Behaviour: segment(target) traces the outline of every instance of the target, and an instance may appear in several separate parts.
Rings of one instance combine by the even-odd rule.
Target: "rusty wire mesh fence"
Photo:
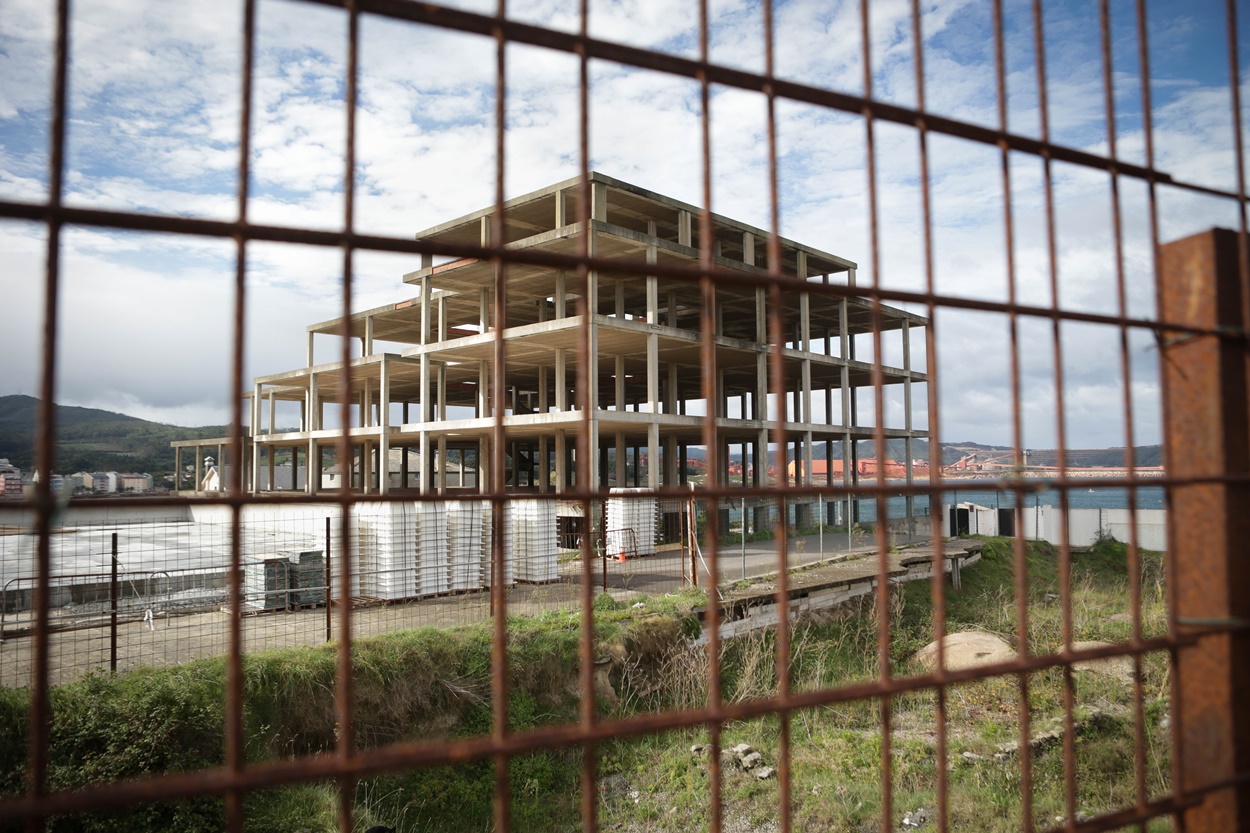
[[[1078,101],[1047,101],[1047,5],[984,4],[990,111],[958,119],[928,110],[923,3],[907,10],[914,106],[882,93],[874,68],[873,3],[845,7],[838,24],[857,32],[862,79],[839,86],[790,80],[777,72],[776,4],[764,0],[738,34],[756,40],[763,59],[754,71],[716,62],[701,1],[686,55],[629,45],[595,32],[587,1],[561,27],[427,3],[375,0],[294,4],[335,9],[344,28],[342,216],[328,227],[258,223],[252,213],[258,2],[243,3],[236,206],[227,219],[103,208],[66,200],[72,12],[68,0],[56,7],[47,198],[0,200],[0,218],[40,225],[46,238],[37,487],[21,504],[30,528],[0,538],[4,569],[0,682],[23,703],[22,777],[3,782],[0,822],[37,830],[142,806],[207,807],[232,831],[253,825],[257,795],[330,784],[338,830],[357,830],[411,772],[471,781],[492,796],[485,828],[610,829],[676,824],[711,829],[798,829],[837,823],[811,814],[821,790],[866,810],[865,829],[969,824],[963,771],[995,782],[1010,799],[990,811],[1015,829],[1250,829],[1250,735],[1244,542],[1247,531],[1247,333],[1250,305],[1238,3],[1220,8],[1228,65],[1224,101],[1232,134],[1233,183],[1175,176],[1155,165],[1148,9],[1096,9],[1100,81]],[[51,481],[58,462],[56,412],[67,237],[85,228],[186,236],[232,246],[231,317],[214,325],[229,336],[231,423],[219,489],[94,503],[160,512],[211,511],[213,520],[68,530]],[[493,70],[493,207],[420,240],[378,232],[358,221],[362,29],[381,20],[476,38]],[[88,672],[177,664],[217,656],[223,691],[210,765],[93,781],[65,774],[59,686]],[[689,86],[698,122],[700,202],[642,212],[653,195],[592,173],[591,115],[600,65]],[[1091,622],[1113,615],[1075,602],[1091,572],[1072,547],[1070,507],[1091,488],[1064,456],[1082,392],[1064,378],[1084,357],[1064,353],[1088,329],[1115,359],[1123,471],[1096,484],[1127,493],[1114,641],[1086,641]],[[863,143],[865,274],[783,240],[779,113],[791,107],[839,115]],[[1009,381],[1004,415],[1014,452],[979,488],[1005,497],[992,522],[1006,544],[946,539],[966,528],[938,443],[947,412],[936,380],[970,356],[939,353],[941,321],[984,332]],[[342,262],[340,317],[317,332],[343,337],[331,371],[314,364],[310,326],[308,373],[246,379],[250,249],[276,244],[308,246]],[[509,80],[525,68],[525,50],[560,59],[577,83],[569,150],[582,174],[541,198],[554,226],[536,225],[508,198]],[[375,666],[372,637],[465,623],[482,642],[482,685],[451,676],[438,691],[478,718],[414,733],[384,722],[400,684]],[[994,174],[993,227],[979,230],[1002,264],[1003,293],[969,294],[952,285],[933,235],[943,207],[930,186],[934,149],[958,139]],[[392,404],[385,396],[409,381],[422,419],[461,406],[477,457],[476,488],[431,487],[429,464],[390,491],[365,460],[388,460],[385,423],[373,453],[358,445]],[[767,227],[752,231],[714,214],[714,95],[751,95],[762,109]],[[373,363],[351,351],[376,325],[355,316],[357,260],[375,252],[420,260],[420,354]],[[1097,266],[1112,277],[1102,307],[1066,303],[1059,186],[1105,192],[1109,238]],[[303,688],[286,707],[316,713],[320,735],[252,737],[257,721],[278,720],[250,694],[257,672],[280,676],[279,663],[254,653],[327,643],[328,682]],[[975,666],[950,663],[944,638],[963,614],[958,576],[992,562],[1002,569],[994,620],[1015,651]],[[698,617],[698,632],[652,666],[614,662],[600,617],[651,605]],[[1143,477],[1133,455],[1143,410],[1133,366],[1144,343],[1159,350],[1166,470]],[[630,743],[695,747],[672,780],[688,779],[681,799],[633,793],[615,760]],[[1164,244],[1159,207],[1164,191],[1215,203],[1235,228]],[[352,487],[290,489],[259,488],[279,457],[359,462]],[[1053,594],[1031,572],[1027,508],[1044,487],[1058,502]],[[810,649],[816,631],[800,617],[818,598],[858,613],[849,661]],[[884,227],[899,210],[918,215],[918,274],[891,282]],[[1166,557],[1140,546],[1139,492],[1162,486],[1170,512]],[[1117,145],[1117,65],[1133,55],[1141,147]],[[525,622],[551,620],[574,661],[568,679],[548,679]],[[1019,67],[1018,49],[1038,90],[1036,133],[1012,131],[1007,90]],[[1105,111],[1102,140],[1080,148],[1060,141],[1057,114],[1077,105]],[[885,144],[914,149],[910,199],[883,199]],[[1038,419],[1054,425],[1055,463],[1041,480],[1030,475],[1025,432]],[[692,447],[705,452],[701,476],[641,477],[644,450],[658,472],[662,424],[668,466]],[[1123,690],[1077,684],[1078,665],[1113,660],[1123,663]],[[524,334],[560,331],[551,369],[530,371]],[[556,762],[578,772],[555,808],[534,805]],[[1022,377],[1040,361],[1054,380],[1045,408],[1031,408]],[[455,267],[473,289],[431,306],[434,276]],[[965,721],[1004,715],[1009,728],[973,749]],[[631,355],[630,344],[681,356],[689,369],[660,378],[656,357]],[[769,738],[766,768],[733,753],[741,736]],[[554,719],[533,703],[534,685],[573,696]],[[920,632],[938,645],[927,669],[899,653]],[[275,398],[296,407],[303,434],[276,429]],[[832,577],[790,568],[868,553]],[[1039,240],[1045,262],[1019,263],[1016,248],[1027,233]],[[645,510],[610,516],[611,482]],[[1147,244],[1125,258],[1128,203]],[[409,438],[424,459],[447,450],[422,430]],[[905,479],[890,475],[890,443],[905,444]],[[769,809],[744,823],[740,803],[747,792]],[[1032,193],[1034,228],[1021,228],[1021,191]],[[513,244],[549,230],[560,246]],[[852,756],[868,759],[871,778],[844,768]],[[414,810],[404,829],[440,829]],[[914,441],[930,439],[925,477]],[[580,524],[557,523],[559,501]],[[443,316],[481,320],[472,331]],[[737,638],[769,625],[767,639]],[[559,411],[558,436],[542,421]]]

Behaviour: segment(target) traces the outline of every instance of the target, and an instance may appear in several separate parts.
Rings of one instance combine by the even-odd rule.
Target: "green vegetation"
[[[69,406],[57,406],[56,471],[65,474],[81,471],[138,471],[161,475],[172,473],[175,460],[174,450],[169,445],[173,440],[204,439],[228,436],[229,426],[190,428],[161,424],[102,410]],[[33,467],[39,400],[28,396],[11,395],[0,397],[0,456],[9,459],[13,465],[25,470]]]
[[[223,664],[213,661],[109,677],[93,677],[54,690],[51,781],[58,788],[158,771],[218,765],[223,759]],[[480,736],[490,731],[490,625],[441,630],[421,629],[362,640],[356,646],[356,732],[361,750],[415,738]],[[699,626],[689,611],[703,599],[690,592],[623,603],[603,594],[595,600],[596,655],[609,661],[612,690],[599,698],[601,714],[613,717],[704,705],[707,697],[706,648],[691,644]],[[795,829],[880,830],[881,702],[870,699],[801,710],[789,718]],[[961,684],[947,689],[948,803],[952,829],[1020,830],[1019,753],[1002,753],[999,744],[1019,740],[1019,679],[1010,675]],[[601,830],[705,830],[709,820],[708,758],[690,747],[710,742],[706,727],[605,742],[596,746]],[[252,761],[330,749],[335,739],[333,647],[256,653],[246,656],[246,751]],[[366,778],[354,794],[358,830],[373,824],[397,825],[401,831],[489,831],[495,769],[486,761]],[[1134,803],[1132,687],[1114,676],[1074,673],[1077,811],[1092,814]],[[509,621],[510,716],[514,731],[577,720],[578,613],[552,612]],[[793,629],[791,683],[799,692],[873,679],[877,676],[877,616],[870,599]],[[578,830],[581,750],[539,751],[509,761],[514,830]],[[895,829],[905,813],[936,808],[936,694],[926,689],[891,699]],[[1115,641],[1129,638],[1129,597],[1124,546],[1107,541],[1072,562],[1073,639]],[[986,630],[1015,641],[1014,566],[1010,541],[988,541],[982,561],[964,571],[962,592],[946,589],[947,630]],[[334,831],[338,787],[316,783],[254,792],[246,798],[249,830]],[[54,830],[216,830],[223,824],[220,800],[204,799],[54,820]],[[724,644],[722,691],[729,702],[771,696],[778,688],[774,634],[763,632]],[[912,654],[933,638],[930,584],[921,581],[892,591],[889,660],[894,675],[922,673]],[[1029,638],[1035,652],[1056,650],[1062,642],[1057,556],[1046,544],[1029,546]],[[1143,656],[1147,789],[1152,797],[1168,789],[1166,654]],[[779,780],[762,780],[727,763],[722,786],[726,821],[741,830],[776,819]],[[1048,827],[1064,814],[1062,738],[1039,743],[1032,753],[1035,822]],[[0,691],[0,791],[20,791],[26,693]],[[1046,669],[1029,675],[1029,713],[1033,735],[1062,723],[1064,672]],[[726,724],[721,744],[749,743],[775,768],[780,752],[780,721],[770,718]],[[1143,635],[1157,636],[1164,628],[1161,556],[1146,553],[1141,564]]]

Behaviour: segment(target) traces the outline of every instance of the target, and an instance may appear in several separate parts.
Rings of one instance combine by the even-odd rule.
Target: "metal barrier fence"
[[[509,767],[545,749],[580,753],[580,826],[596,830],[602,813],[599,747],[614,741],[700,727],[707,732],[706,819],[712,831],[724,829],[726,730],[757,719],[777,723],[775,826],[793,830],[799,722],[860,703],[876,714],[880,828],[902,824],[895,789],[903,757],[893,718],[906,698],[932,698],[933,767],[924,773],[938,830],[951,829],[951,704],[966,683],[998,679],[1014,690],[1019,754],[1011,774],[1021,829],[1105,830],[1169,819],[1184,831],[1219,831],[1250,828],[1250,726],[1244,550],[1250,504],[1247,453],[1247,333],[1250,328],[1250,239],[1247,235],[1239,3],[1227,0],[1217,30],[1227,45],[1226,89],[1235,183],[1164,171],[1156,159],[1150,40],[1145,0],[1138,0],[1131,23],[1113,27],[1109,0],[1084,34],[1097,32],[1100,82],[1069,93],[1105,113],[1105,133],[1087,149],[1056,140],[1053,117],[1071,101],[1049,101],[1047,7],[1036,1],[1007,32],[1002,1],[991,2],[985,26],[965,34],[995,52],[973,83],[994,86],[992,116],[953,118],[930,111],[921,2],[914,0],[898,31],[911,40],[914,106],[883,96],[873,57],[882,45],[866,1],[828,26],[858,32],[862,86],[785,79],[774,70],[778,53],[811,46],[776,42],[774,3],[763,0],[758,25],[739,26],[738,35],[758,34],[763,69],[752,71],[714,61],[707,2],[700,2],[693,37],[677,52],[628,45],[592,33],[589,3],[582,2],[572,25],[539,25],[511,17],[502,1],[495,15],[400,0],[327,0],[314,4],[342,10],[347,31],[342,223],[334,230],[255,223],[250,215],[258,3],[243,7],[237,214],[227,221],[66,204],[68,71],[73,56],[69,0],[56,11],[47,197],[0,200],[0,217],[41,224],[46,234],[37,490],[24,506],[36,514],[33,581],[26,793],[0,800],[0,820],[39,830],[53,817],[152,802],[218,795],[230,830],[244,830],[247,795],[273,787],[333,780],[338,790],[338,829],[353,831],[358,783],[375,775],[483,761],[492,763],[494,828],[511,829],[515,789]],[[854,301],[874,359],[869,364],[842,353],[842,367],[862,372],[872,395],[854,406],[874,412],[875,475],[852,486],[787,480],[730,486],[718,454],[708,454],[705,480],[694,488],[711,518],[739,499],[938,493],[943,487],[937,442],[931,443],[929,482],[887,483],[887,420],[881,330],[888,303],[916,305],[933,321],[939,311],[977,312],[1006,329],[1010,428],[1017,471],[1024,467],[1023,330],[1037,323],[1048,330],[1055,395],[1052,409],[1059,463],[1052,485],[1065,499],[1085,483],[1068,478],[1063,460],[1070,420],[1065,350],[1078,326],[1104,327],[1119,361],[1127,476],[1102,484],[1136,490],[1132,452],[1137,422],[1129,342],[1144,335],[1160,345],[1167,475],[1149,482],[1166,487],[1171,511],[1166,634],[1149,635],[1142,625],[1142,554],[1131,539],[1124,569],[1130,590],[1129,636],[1113,646],[1079,647],[1073,625],[1072,549],[1062,542],[1057,553],[1061,639],[1051,653],[1030,650],[1030,585],[1023,537],[1014,538],[1011,593],[1018,657],[971,668],[949,668],[939,646],[934,671],[899,677],[891,660],[890,544],[876,538],[875,671],[869,680],[794,686],[791,622],[781,615],[772,644],[776,687],[760,697],[735,698],[724,688],[719,604],[706,609],[706,690],[688,706],[607,719],[597,709],[595,621],[596,560],[590,535],[581,536],[576,588],[579,629],[578,719],[519,731],[511,729],[507,570],[508,506],[529,499],[510,492],[504,450],[524,432],[506,419],[508,327],[482,327],[480,389],[491,440],[478,495],[380,496],[338,491],[337,596],[352,599],[369,576],[353,567],[371,544],[355,535],[354,506],[486,502],[490,510],[491,725],[469,736],[396,742],[362,750],[357,731],[353,642],[371,626],[348,604],[332,611],[336,654],[333,745],[322,753],[251,762],[244,741],[243,657],[248,641],[245,514],[256,505],[314,503],[325,498],[253,494],[236,464],[219,494],[168,500],[219,506],[228,516],[225,751],[221,766],[67,789],[49,789],[50,695],[56,661],[54,540],[59,507],[50,488],[56,453],[64,237],[70,226],[161,232],[232,243],[236,254],[232,321],[213,323],[232,334],[230,396],[249,389],[244,373],[244,322],[255,302],[246,267],[249,248],[268,241],[321,247],[342,261],[340,426],[354,426],[352,328],[357,256],[368,251],[475,260],[491,268],[483,284],[483,320],[504,321],[512,279],[532,265],[559,269],[582,316],[601,275],[653,275],[691,291],[701,401],[722,402],[718,294],[749,296],[764,311],[762,444],[784,472],[792,434],[811,430],[807,414],[786,416],[791,394],[786,379],[792,329],[786,310]],[[590,171],[591,69],[600,62],[694,85],[700,127],[688,139],[701,147],[702,207],[687,212],[680,236],[698,258],[687,264],[614,257],[592,246],[596,207],[590,173],[580,175],[572,208],[583,231],[561,252],[511,247],[505,234],[509,82],[516,46],[568,59],[577,76],[576,159],[579,171]],[[487,38],[494,54],[495,204],[472,239],[429,241],[371,233],[357,224],[361,27],[378,18]],[[845,115],[863,133],[871,283],[810,282],[782,257],[777,113],[790,103]],[[971,296],[939,286],[930,169],[933,150],[946,139],[983,148],[1000,179],[994,221],[1003,234],[1006,293]],[[688,223],[713,228],[712,94],[721,88],[756,96],[765,113],[768,222],[755,270],[731,269],[710,234],[691,242]],[[1132,798],[1079,815],[1075,664],[1115,656],[1132,664]],[[1060,169],[1094,177],[1109,189],[1112,237],[1099,262],[1115,276],[1111,311],[1090,311],[1064,297],[1054,187]],[[897,207],[881,200],[881,145],[901,135],[918,153],[911,209],[920,215],[921,285],[906,289],[882,280],[882,220]],[[1061,785],[1063,811],[1057,820],[1038,818],[1032,801],[1043,775],[1034,768],[1031,684],[1048,671],[1061,676],[1061,763],[1046,777]],[[1170,765],[1163,794],[1148,792],[1143,664],[1162,655],[1169,661]],[[1161,192],[1214,201],[1238,227],[1163,245],[1159,205]],[[589,404],[599,359],[589,326],[568,339],[577,363],[575,436],[559,437],[584,452],[599,443]],[[1043,265],[1017,263],[1020,161],[1039,172]],[[1136,55],[1141,123],[1139,163],[1119,138],[1115,54]],[[1024,73],[1038,81],[1037,135],[1014,131],[1007,82],[1018,77],[1008,47],[1026,53]],[[1121,191],[1143,191],[1148,265],[1126,264]],[[943,354],[929,325],[924,347],[927,431],[941,438],[938,373],[962,357]],[[590,453],[581,453],[563,499],[581,503],[585,518],[605,491],[593,487]],[[707,450],[725,446],[716,410],[682,415]],[[776,605],[790,605],[785,512],[778,512]],[[932,632],[944,646],[948,593],[940,569],[932,570]],[[234,405],[228,455],[245,460],[244,407]],[[1159,305],[1149,314],[1130,306],[1128,287],[1154,283]],[[1036,486],[1009,470],[987,486],[1024,496]],[[351,431],[334,431],[338,462],[354,459]],[[719,587],[728,566],[714,555],[706,560],[711,587]],[[720,523],[706,526],[706,552],[720,553]],[[933,564],[941,563],[940,518],[932,514]],[[876,528],[889,523],[885,499],[876,501]],[[690,490],[665,487],[656,496],[684,498]],[[1025,292],[1028,276],[1049,292]]]
[[[75,523],[73,535],[62,535],[50,575],[48,629],[53,636],[51,682],[60,684],[94,671],[123,671],[176,664],[227,653],[231,609],[228,599],[231,524],[216,520],[174,522],[134,520],[122,526]],[[479,501],[440,504],[360,503],[353,515],[353,595],[347,599],[356,635],[376,635],[415,627],[463,625],[490,619],[490,506]],[[242,526],[242,582],[240,615],[245,617],[244,650],[254,651],[328,643],[339,635],[333,610],[340,605],[336,552],[340,537],[338,515],[288,509],[252,515]],[[592,533],[594,591],[625,601],[708,584],[707,564],[698,565],[686,525],[670,517],[671,537],[658,522],[644,539],[634,527]],[[515,614],[576,609],[582,577],[580,532],[556,536],[556,501],[532,501],[545,509],[551,547],[505,546],[504,565],[507,608]],[[32,536],[0,536],[0,685],[19,687],[28,683],[37,618],[35,604],[38,576],[12,573],[29,563],[37,540]],[[733,517],[722,509],[725,532],[719,558],[738,580],[770,574],[776,569],[772,530],[777,522],[777,506],[765,502],[748,508],[748,523],[765,524],[766,535],[741,535],[743,510]],[[791,569],[874,552],[874,532],[860,527],[849,529],[819,523],[814,529],[788,526],[787,563]],[[638,499],[649,513],[695,518],[694,538],[706,548],[707,507],[700,501]],[[915,532],[920,519],[894,519],[887,534],[891,546],[925,540]],[[75,572],[98,562],[110,565],[109,571]]]

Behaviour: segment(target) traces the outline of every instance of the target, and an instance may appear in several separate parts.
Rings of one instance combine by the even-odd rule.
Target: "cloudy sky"
[[[79,0],[73,4],[66,203],[219,219],[236,218],[242,3]],[[234,247],[227,241],[71,227],[63,236],[58,400],[186,426],[227,421]],[[494,194],[494,41],[366,16],[362,21],[356,229],[400,237],[489,204]],[[259,0],[249,215],[256,222],[333,229],[342,224],[347,16],[339,10],[288,0]],[[917,135],[913,129],[878,124],[879,271],[872,274],[863,118],[783,101],[778,106],[782,234],[859,262],[859,280],[907,290],[926,287]],[[1175,178],[1222,188],[1236,187],[1224,4],[1151,1],[1148,16],[1156,164]],[[691,81],[597,61],[590,65],[592,168],[693,203],[701,202],[700,89]],[[936,135],[930,141],[934,283],[941,294],[1007,300],[1007,261],[998,150]],[[0,200],[46,201],[54,20],[48,0],[0,0]],[[571,55],[531,47],[509,46],[505,193],[513,196],[577,174],[578,63]],[[247,374],[273,373],[304,363],[304,325],[339,314],[340,254],[299,245],[250,245]],[[941,437],[948,441],[1013,442],[1006,317],[941,309],[937,321]],[[924,0],[923,25],[927,109],[990,127],[998,126],[990,0]],[[1099,153],[1109,149],[1096,1],[1044,3],[1050,130],[1054,142]],[[1059,163],[1053,168],[1060,307],[1117,313],[1110,181],[1107,175]],[[794,81],[862,94],[858,1],[777,0],[777,73]],[[1064,415],[1069,446],[1122,445],[1126,439],[1118,329],[1066,324],[1062,332]],[[713,210],[765,227],[769,224],[764,97],[717,87],[712,98]],[[0,287],[8,346],[0,360],[0,394],[37,393],[45,237],[39,225],[0,220]],[[664,0],[591,0],[592,36],[697,57],[697,4]],[[1042,165],[1036,158],[1015,154],[1011,164],[1017,295],[1024,303],[1052,303]],[[909,1],[871,3],[873,94],[906,107],[917,106]],[[1043,320],[1021,320],[1021,391],[1026,447],[1053,447],[1057,429],[1052,327]],[[1122,159],[1146,162],[1134,4],[1116,1],[1112,21],[1116,130]],[[1037,138],[1042,124],[1030,4],[1006,0],[1009,130]],[[1127,178],[1120,184],[1130,315],[1155,313],[1146,187]],[[763,70],[762,9],[753,0],[712,0],[711,60],[750,70]],[[1163,187],[1157,204],[1163,240],[1238,221],[1232,203]],[[1147,332],[1130,336],[1136,441],[1159,442],[1157,356]],[[412,258],[363,253],[357,257],[357,309],[412,296],[400,276],[416,267]],[[563,30],[578,29],[576,0],[513,0],[509,16]],[[1241,20],[1241,66],[1250,66],[1249,13]],[[900,403],[892,396],[887,421],[901,425]],[[449,3],[493,13],[493,1]],[[1242,102],[1250,102],[1250,73],[1242,72]],[[335,348],[327,339],[316,358],[332,361]]]

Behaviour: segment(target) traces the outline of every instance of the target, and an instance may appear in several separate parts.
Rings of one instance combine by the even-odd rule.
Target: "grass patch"
[[[218,660],[110,677],[90,677],[53,691],[52,785],[63,788],[157,772],[219,765],[223,758],[224,665]],[[361,750],[408,739],[476,737],[491,732],[490,624],[450,629],[420,629],[359,640],[355,645],[357,738]],[[703,705],[708,701],[707,648],[692,641],[700,629],[690,610],[706,601],[696,590],[621,603],[603,594],[594,603],[596,655],[609,661],[613,697],[599,700],[608,718]],[[805,709],[788,718],[795,829],[880,830],[883,703],[870,699]],[[971,681],[946,689],[948,805],[952,829],[1007,831],[1022,828],[1019,754],[998,755],[1000,745],[1020,740],[1020,680],[1013,676]],[[601,742],[594,748],[601,829],[691,831],[709,825],[709,760],[690,746],[710,743],[706,727]],[[333,646],[254,653],[245,658],[247,756],[260,760],[330,750],[335,738]],[[390,774],[359,782],[352,800],[358,830],[382,823],[406,831],[480,831],[492,829],[495,768],[490,760]],[[508,620],[510,729],[517,731],[577,720],[578,611],[554,611]],[[1119,679],[1075,673],[1077,811],[1094,814],[1134,803],[1132,690]],[[793,629],[789,675],[796,691],[845,686],[878,675],[877,614],[872,596]],[[534,752],[508,761],[513,829],[579,830],[581,749]],[[936,810],[936,692],[899,694],[891,699],[894,829],[905,813]],[[1116,642],[1130,637],[1128,577],[1123,545],[1107,542],[1073,557],[1070,588],[1074,639]],[[1015,642],[1015,562],[1010,541],[989,540],[980,563],[964,570],[962,591],[946,590],[947,631],[981,629]],[[319,832],[337,829],[338,785],[317,783],[253,792],[246,797],[249,830]],[[206,799],[54,820],[52,830],[217,830],[224,824],[220,800]],[[773,696],[779,685],[774,633],[760,632],[723,644],[721,691],[731,703]],[[1035,652],[1057,650],[1062,640],[1058,555],[1042,543],[1028,546],[1028,638]],[[889,661],[893,675],[920,673],[910,656],[933,637],[931,587],[918,581],[891,591]],[[1152,796],[1168,790],[1167,657],[1149,653],[1142,662],[1148,790]],[[766,828],[777,817],[778,785],[725,763],[722,786],[726,829]],[[1047,828],[1065,813],[1062,740],[1050,740],[1032,752],[1034,825]],[[22,791],[26,692],[0,690],[0,790],[9,795]],[[1033,735],[1062,723],[1065,679],[1062,671],[1050,669],[1028,675],[1028,715]],[[1162,556],[1144,552],[1140,567],[1143,636],[1164,632]],[[780,754],[780,717],[726,723],[722,744],[750,743],[775,768]]]

